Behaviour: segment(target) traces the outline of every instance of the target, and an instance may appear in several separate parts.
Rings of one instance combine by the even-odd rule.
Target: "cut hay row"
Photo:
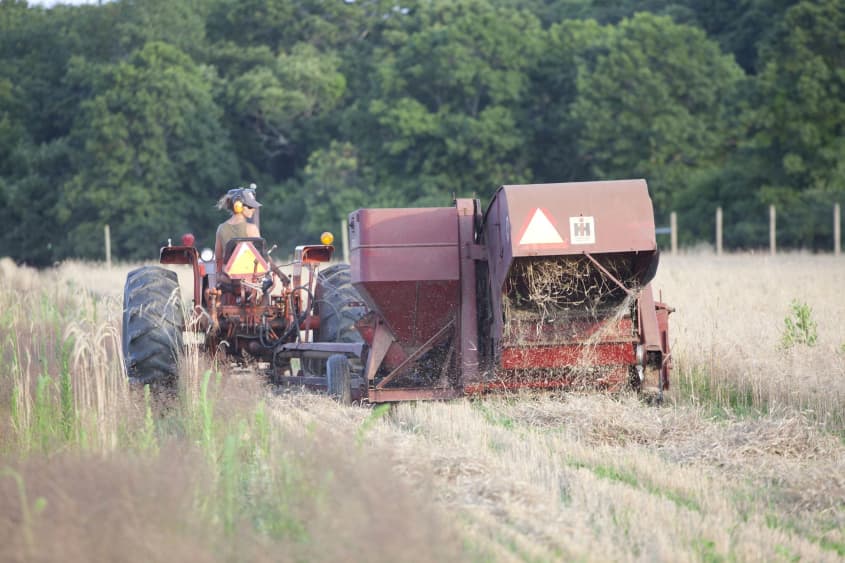
[[[365,435],[365,442],[386,446],[392,454],[382,462],[402,474],[420,490],[429,491],[454,517],[455,525],[496,560],[694,560],[709,559],[770,560],[785,556],[816,561],[838,561],[845,544],[845,480],[845,447],[835,438],[820,432],[803,420],[775,415],[757,420],[729,419],[715,422],[699,408],[689,406],[658,409],[643,406],[634,396],[618,398],[595,394],[558,396],[523,394],[470,402],[399,404]],[[359,409],[338,408],[323,398],[281,398],[274,404],[276,416],[291,427],[329,426],[342,436],[357,432],[364,422]]]
[[[517,353],[533,346],[557,346],[575,344],[578,348],[578,358],[568,366],[555,369],[519,369],[495,373],[496,381],[506,386],[527,385],[545,385],[566,380],[570,389],[595,388],[601,383],[615,376],[619,379],[619,366],[597,366],[598,346],[607,341],[633,339],[631,323],[637,285],[634,279],[631,262],[621,257],[603,257],[603,267],[632,292],[627,292],[584,256],[568,256],[563,257],[522,259],[516,262],[508,278],[503,303],[503,346],[516,349]],[[627,384],[627,377],[624,373],[621,378]],[[630,320],[626,325],[622,323],[623,319]]]

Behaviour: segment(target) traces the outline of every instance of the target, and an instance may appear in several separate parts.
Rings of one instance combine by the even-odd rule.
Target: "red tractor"
[[[661,394],[668,388],[671,360],[668,338],[669,307],[655,300],[650,284],[658,263],[652,206],[644,180],[502,186],[484,211],[477,199],[458,199],[452,208],[361,209],[349,215],[350,263],[329,265],[334,248],[329,244],[297,247],[290,278],[271,262],[262,239],[235,239],[224,255],[226,282],[214,273],[214,262],[201,259],[192,246],[165,246],[161,251],[162,264],[191,264],[194,270],[193,311],[184,322],[175,274],[161,267],[143,267],[128,274],[124,305],[124,351],[129,375],[142,382],[173,379],[184,329],[202,332],[208,349],[267,361],[276,382],[326,389],[345,400],[361,399],[373,402],[448,398],[503,389],[588,387],[613,390],[628,386]]]
[[[340,343],[348,334],[354,321],[343,305],[320,317],[314,314],[316,287],[326,299],[337,299],[336,293],[348,292],[349,271],[346,265],[328,266],[318,273],[318,267],[331,261],[334,249],[328,234],[327,244],[300,246],[295,249],[292,275],[288,275],[272,262],[264,240],[260,238],[231,239],[225,250],[223,260],[225,277],[217,274],[214,256],[201,256],[195,247],[186,245],[162,247],[159,261],[165,265],[186,264],[193,267],[193,306],[185,315],[176,273],[160,266],[145,266],[129,272],[125,286],[123,321],[123,352],[128,375],[134,381],[144,384],[174,382],[178,372],[178,360],[186,330],[202,336],[205,348],[211,352],[218,351],[234,357],[268,362],[279,377],[291,376],[291,359],[299,358],[298,383],[325,385],[324,368],[328,357],[334,355],[360,359],[363,347],[360,337],[350,344]],[[322,375],[321,381],[315,382],[310,375]],[[320,374],[310,374],[307,368],[319,370]],[[316,336],[325,343],[312,342]]]

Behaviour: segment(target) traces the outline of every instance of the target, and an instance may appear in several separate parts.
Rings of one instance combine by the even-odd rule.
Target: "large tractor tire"
[[[318,272],[315,296],[315,312],[320,318],[320,325],[315,336],[316,342],[359,343],[363,340],[354,325],[367,311],[361,296],[352,285],[349,264],[333,264]],[[304,362],[305,371],[315,375],[329,375],[330,364],[325,360],[311,359]],[[348,360],[347,371],[351,369],[355,373],[360,373],[363,369],[360,360],[353,358]],[[329,394],[334,394],[330,388]]]
[[[316,339],[319,342],[333,342],[354,343],[361,342],[362,338],[354,325],[366,312],[366,308],[360,295],[351,283],[350,266],[340,262],[318,272],[316,300],[317,311],[320,317],[320,325]]]
[[[175,273],[159,266],[145,266],[132,271],[128,274],[124,292],[123,317],[123,353],[128,376],[134,382],[145,384],[173,384],[177,377],[177,363],[183,344],[184,317],[178,281]]]

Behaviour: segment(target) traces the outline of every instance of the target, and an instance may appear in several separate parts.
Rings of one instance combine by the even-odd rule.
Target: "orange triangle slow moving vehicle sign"
[[[560,244],[564,242],[559,232],[542,209],[536,208],[519,241],[519,245],[554,244]]]
[[[251,242],[244,241],[239,243],[233,252],[226,266],[225,271],[231,278],[245,278],[254,275],[262,275],[269,271],[269,267],[267,263],[255,248]]]

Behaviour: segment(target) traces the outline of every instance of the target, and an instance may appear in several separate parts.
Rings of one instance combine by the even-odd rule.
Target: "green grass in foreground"
[[[104,453],[93,446],[101,442],[84,433],[79,412],[62,408],[67,402],[63,384],[43,375],[36,381],[29,427],[18,416],[13,440],[5,444],[4,459],[0,459],[0,500],[4,488],[17,489],[19,500],[1,508],[5,514],[17,514],[20,542],[0,547],[0,559],[37,558],[45,553],[41,538],[54,519],[44,517],[61,502],[51,495],[51,484],[43,482],[28,468],[39,461],[79,455],[95,465],[101,458],[128,457],[141,467],[154,463],[181,474],[189,496],[186,506],[175,504],[172,510],[184,512],[176,519],[184,522],[183,533],[222,559],[240,558],[245,552],[261,557],[281,551],[294,560],[336,559],[352,545],[373,560],[392,559],[407,540],[409,527],[424,526],[431,539],[412,547],[437,559],[456,559],[461,549],[448,534],[407,514],[427,514],[426,508],[406,506],[415,503],[415,496],[381,468],[369,463],[370,453],[361,445],[370,424],[383,414],[378,411],[360,427],[357,441],[353,435],[347,440],[314,428],[297,432],[275,422],[265,401],[258,398],[233,407],[222,403],[229,400],[220,373],[205,370],[193,400],[185,392],[178,396],[158,397],[147,388],[135,395],[137,415],[119,421],[113,450]],[[167,491],[156,490],[161,485],[151,481],[149,493],[167,506]],[[382,530],[368,522],[392,519],[394,527]],[[173,452],[183,452],[179,456],[181,468],[171,467]],[[377,485],[370,477],[381,471]],[[389,538],[398,529],[398,539]]]
[[[722,378],[718,379],[712,376],[701,366],[683,366],[674,373],[675,396],[677,400],[705,407],[713,418],[720,419],[736,417],[741,418],[757,418],[770,414],[771,402],[779,399],[756,395],[754,390],[738,381],[727,381]],[[845,443],[845,412],[834,409],[821,409],[805,408],[795,405],[796,409],[823,430],[837,436]]]
[[[768,410],[767,405],[755,400],[752,390],[742,387],[738,384],[715,380],[700,367],[678,369],[674,375],[674,383],[677,388],[677,396],[698,405],[708,407],[712,415],[717,418],[722,418],[729,414],[740,417],[755,417],[764,415]]]
[[[12,538],[0,546],[0,560],[62,559],[67,560],[145,560],[183,557],[214,560],[339,560],[352,551],[358,559],[393,560],[409,550],[428,560],[461,558],[461,544],[446,527],[438,524],[434,509],[424,503],[378,459],[388,458],[364,443],[368,429],[385,413],[378,409],[353,435],[345,436],[323,427],[297,428],[293,420],[271,410],[272,395],[256,380],[243,389],[214,367],[183,366],[182,388],[175,392],[151,392],[149,388],[129,389],[120,362],[117,323],[109,319],[95,322],[99,305],[89,297],[68,295],[57,299],[38,291],[18,297],[0,293],[4,337],[0,344],[0,524],[0,537]]]

